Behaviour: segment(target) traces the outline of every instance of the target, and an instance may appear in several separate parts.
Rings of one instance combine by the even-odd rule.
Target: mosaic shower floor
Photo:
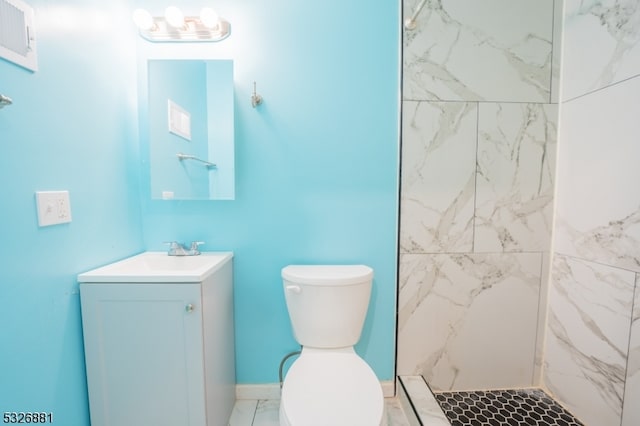
[[[543,391],[538,389],[527,389],[480,391],[432,392],[422,376],[399,376],[397,388],[399,399],[411,425],[448,426],[585,426]]]
[[[519,390],[451,392],[433,393],[436,399],[452,426],[470,426],[483,425],[500,426],[504,425],[513,426],[584,426],[580,422],[544,392],[536,389]]]

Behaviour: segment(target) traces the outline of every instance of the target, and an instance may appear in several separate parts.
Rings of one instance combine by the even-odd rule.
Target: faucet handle
[[[203,241],[193,241],[191,244],[190,248],[190,252],[195,255],[200,254],[199,247],[200,245],[205,244]]]
[[[181,256],[185,255],[186,249],[182,243],[175,241],[169,241],[163,243],[169,246],[168,253],[169,256]]]

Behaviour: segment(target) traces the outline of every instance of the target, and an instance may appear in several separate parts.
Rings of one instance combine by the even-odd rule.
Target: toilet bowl
[[[384,402],[381,386],[373,370],[354,350],[354,346],[359,340],[369,301],[373,275],[372,269],[363,265],[294,265],[283,268],[282,273],[285,296],[295,338],[303,347],[300,356],[291,366],[283,382],[280,407],[280,426],[379,426],[383,420]]]
[[[280,426],[377,426],[381,424],[384,408],[383,396],[379,381],[369,365],[350,348],[328,350],[308,348],[303,348],[302,354],[292,365],[283,384],[280,409]]]

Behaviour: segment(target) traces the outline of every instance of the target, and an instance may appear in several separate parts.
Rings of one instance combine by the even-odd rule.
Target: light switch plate
[[[38,223],[40,227],[71,222],[71,209],[68,191],[38,191],[36,194],[36,199],[38,218]]]

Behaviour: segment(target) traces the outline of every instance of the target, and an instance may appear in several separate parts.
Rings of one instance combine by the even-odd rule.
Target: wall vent
[[[37,61],[36,46],[34,26],[34,15],[33,8],[19,0],[0,0],[0,57],[33,71],[37,71]]]

